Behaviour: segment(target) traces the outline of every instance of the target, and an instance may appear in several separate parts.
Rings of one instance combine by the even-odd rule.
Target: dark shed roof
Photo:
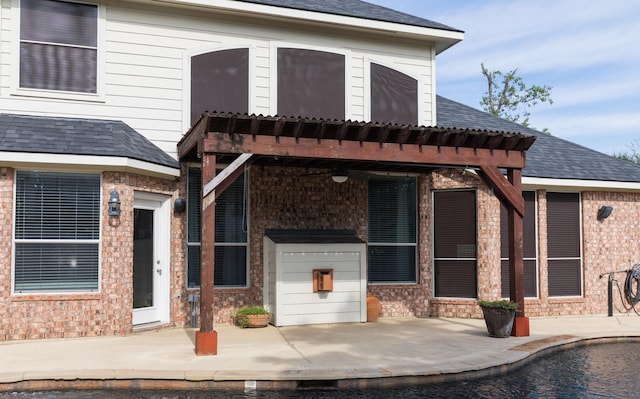
[[[505,131],[537,136],[537,139],[527,152],[527,165],[522,175],[528,177],[566,179],[633,182],[640,182],[640,167],[633,164],[551,135],[544,134],[540,132],[451,100],[437,95],[437,126],[446,127],[484,129],[496,131]]]
[[[20,115],[6,114],[0,114],[0,151],[7,152],[39,153],[56,154],[124,157],[178,169],[180,164],[174,159],[122,121]]]
[[[381,6],[358,0],[239,0],[244,2],[309,11],[319,12],[329,14],[346,16],[415,26],[459,32],[463,32],[462,31],[440,23],[397,11]]]

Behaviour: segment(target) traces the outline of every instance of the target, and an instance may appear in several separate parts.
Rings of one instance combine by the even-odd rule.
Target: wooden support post
[[[513,205],[507,204],[508,220],[508,232],[509,238],[508,242],[509,260],[510,299],[518,304],[518,309],[511,335],[514,336],[529,336],[529,319],[525,316],[524,287],[523,237],[523,215],[516,211]],[[508,169],[507,177],[514,189],[521,193],[521,169]]]
[[[196,332],[196,338],[195,351],[197,355],[217,355],[217,333],[213,328],[213,309],[214,297],[213,293],[214,285],[214,252],[215,230],[215,207],[214,194],[202,198],[201,233],[201,260],[200,283],[200,330]],[[216,156],[205,152],[202,156],[202,182],[203,194],[205,185],[214,179],[216,174]]]

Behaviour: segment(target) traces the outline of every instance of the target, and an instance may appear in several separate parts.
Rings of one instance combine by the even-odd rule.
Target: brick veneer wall
[[[126,173],[106,172],[102,174],[102,198],[101,209],[103,221],[101,236],[100,292],[81,294],[51,294],[11,295],[11,252],[13,216],[14,169],[2,168],[0,172],[0,201],[3,211],[0,215],[2,228],[0,244],[0,312],[3,316],[0,322],[0,340],[10,340],[115,335],[132,332],[132,301],[133,201],[134,191],[146,191],[168,195],[175,199],[181,192],[176,189],[178,185],[173,181]],[[171,240],[172,296],[184,294],[184,285],[184,215],[172,216],[171,227]],[[114,189],[120,193],[122,215],[117,219],[111,219],[106,215],[108,195]],[[186,310],[180,302],[172,304],[172,319],[183,321]]]

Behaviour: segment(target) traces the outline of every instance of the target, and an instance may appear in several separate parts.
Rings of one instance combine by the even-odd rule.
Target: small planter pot
[[[381,309],[381,304],[377,297],[373,295],[367,295],[367,322],[377,322]]]
[[[488,332],[491,337],[505,338],[510,336],[514,321],[515,315],[515,310],[508,310],[503,308],[482,306],[481,307]]]
[[[271,315],[265,314],[247,314],[249,315],[238,316],[238,318],[243,319],[239,323],[241,327],[248,328],[258,328],[265,327],[269,324],[269,320]]]

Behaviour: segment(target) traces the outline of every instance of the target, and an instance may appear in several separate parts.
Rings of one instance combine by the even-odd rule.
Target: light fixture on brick
[[[121,213],[120,207],[121,203],[119,197],[119,193],[115,190],[114,190],[110,193],[110,197],[108,201],[108,216],[112,216],[119,217]]]

